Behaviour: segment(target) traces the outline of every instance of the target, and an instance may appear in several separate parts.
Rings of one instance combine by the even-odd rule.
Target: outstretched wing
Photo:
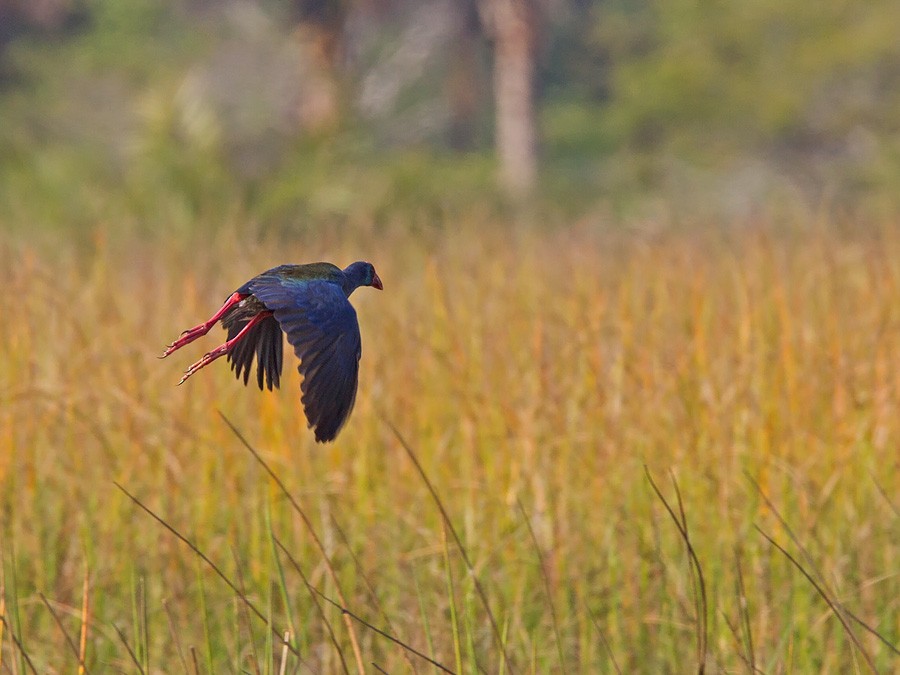
[[[354,405],[357,388],[361,341],[356,313],[340,286],[328,281],[316,279],[295,279],[263,274],[250,282],[250,290],[273,314],[301,362],[298,369],[303,377],[301,401],[310,427],[315,429],[316,441],[323,442],[333,440],[347,419]]]

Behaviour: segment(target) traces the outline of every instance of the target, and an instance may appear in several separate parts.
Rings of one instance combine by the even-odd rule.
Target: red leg
[[[200,360],[189,367],[178,384],[182,384],[192,375],[218,358],[228,353],[234,345],[246,336],[250,329],[262,320],[272,315],[271,311],[264,311],[255,315],[236,336],[222,345],[207,354]]]
[[[224,304],[218,312],[207,321],[183,332],[180,338],[167,347],[165,351],[159,358],[164,358],[182,347],[207,334],[215,324],[229,309],[247,296],[235,292]]]

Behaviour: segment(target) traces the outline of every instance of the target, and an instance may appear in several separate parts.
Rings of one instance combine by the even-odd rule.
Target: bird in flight
[[[204,356],[186,370],[179,384],[221,356],[226,355],[237,378],[248,384],[254,355],[257,361],[256,378],[259,389],[279,387],[283,361],[283,332],[300,361],[298,369],[303,378],[301,399],[310,429],[314,427],[316,442],[328,442],[335,438],[351,412],[356,398],[361,342],[356,313],[348,298],[357,287],[368,286],[383,290],[382,282],[371,263],[358,260],[342,270],[333,264],[323,262],[297,265],[281,265],[256,276],[236,290],[209,320],[183,332],[181,336],[167,348],[160,358],[165,358],[182,347],[205,335],[220,321],[227,332],[227,341]]]

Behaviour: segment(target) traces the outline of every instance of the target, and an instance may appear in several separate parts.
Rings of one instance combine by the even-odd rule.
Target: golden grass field
[[[705,672],[836,673],[900,671],[900,231],[896,222],[780,226],[773,224],[598,231],[586,225],[544,230],[473,221],[456,231],[400,227],[336,229],[281,238],[234,226],[203,237],[132,236],[100,230],[78,242],[0,238],[3,328],[0,334],[0,551],[2,555],[0,673],[61,673],[86,672],[241,673],[440,672],[436,667],[325,603],[303,580],[365,620],[452,670],[467,673],[658,673]],[[155,358],[182,330],[210,316],[237,285],[274,264],[325,259],[343,265],[361,258],[374,262],[386,290],[359,289],[354,296],[364,340],[356,411],[334,445],[315,445],[299,406],[299,377],[286,350],[284,386],[274,394],[239,385],[222,359],[177,388],[181,371],[223,339],[220,329],[162,361]],[[645,468],[677,515],[676,478],[690,540],[703,573],[706,608],[681,534],[648,480]],[[200,548],[239,591],[232,590],[200,557],[121,492],[114,480]],[[309,526],[223,419],[222,412],[278,476],[309,520]],[[462,552],[393,426],[420,462],[464,547]],[[758,531],[757,526],[793,556],[828,599]],[[274,635],[290,631],[288,651]]]

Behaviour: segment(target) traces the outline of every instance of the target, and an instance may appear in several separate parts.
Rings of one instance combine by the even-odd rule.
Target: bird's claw
[[[180,338],[167,346],[163,353],[159,358],[165,358],[174,352],[206,334],[210,328],[203,324],[202,325],[182,332]]]
[[[195,364],[185,372],[180,380],[176,386],[181,386],[184,382],[201,368],[202,368],[202,365],[197,365],[201,362],[198,362],[198,364]]]
[[[246,296],[235,292],[225,303],[215,315],[205,322],[183,331],[177,340],[167,346],[164,352],[159,358],[165,358],[175,351],[206,335],[211,329],[222,317],[227,311],[231,307],[242,300]]]
[[[185,372],[178,384],[179,385],[183,384],[187,379],[200,370],[228,352],[229,345],[227,343],[212,351],[207,353],[199,360],[190,366]]]

